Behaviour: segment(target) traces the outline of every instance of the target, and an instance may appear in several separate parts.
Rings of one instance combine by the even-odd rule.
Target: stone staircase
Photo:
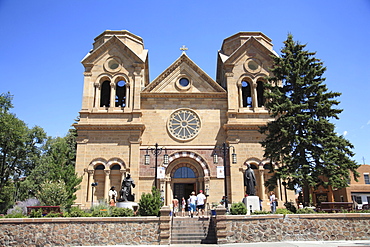
[[[201,218],[196,217],[192,218],[188,217],[173,217],[172,227],[171,232],[171,239],[170,243],[173,244],[216,244],[217,240],[214,221],[214,218],[209,217]]]

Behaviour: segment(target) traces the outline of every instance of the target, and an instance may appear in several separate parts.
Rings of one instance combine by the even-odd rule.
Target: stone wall
[[[294,241],[325,241],[348,240],[370,240],[370,214],[308,214],[306,215],[253,215],[251,216],[217,215],[217,236],[219,244],[228,243],[267,242]]]
[[[44,246],[119,245],[168,245],[170,241],[171,226],[168,206],[160,210],[163,216],[159,217],[89,218],[48,218],[0,219],[0,246]],[[370,240],[370,214],[318,214],[296,215],[224,215],[224,210],[217,208],[216,225],[218,244],[233,243],[266,242],[295,241],[325,241],[348,240]]]
[[[125,244],[134,245],[159,245],[160,241],[159,236],[160,218],[156,217],[127,217],[121,218],[105,217],[103,218],[38,218],[0,219],[0,246],[26,246],[30,247],[37,246],[70,246],[93,245],[121,245]]]

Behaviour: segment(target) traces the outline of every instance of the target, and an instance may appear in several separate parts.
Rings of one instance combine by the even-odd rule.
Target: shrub
[[[87,215],[87,212],[83,210],[78,207],[72,207],[63,215],[66,217],[89,217],[85,215]]]
[[[276,214],[284,214],[284,215],[288,214],[292,214],[294,213],[289,210],[285,208],[280,208],[276,210],[275,213]]]
[[[111,216],[114,217],[129,217],[134,216],[134,213],[132,209],[128,208],[120,208],[115,207],[111,208]]]
[[[139,210],[138,208],[139,215],[144,216],[159,216],[160,212],[160,208],[161,208],[163,203],[161,199],[160,192],[154,186],[152,189],[152,193],[150,194],[143,193],[139,202]]]
[[[230,212],[233,215],[243,215],[247,214],[247,209],[244,203],[240,202],[236,203],[234,203],[231,205]]]
[[[31,217],[29,218],[38,218],[42,217],[42,209],[34,209],[32,210],[31,211],[29,216]]]
[[[63,213],[53,212],[48,213],[45,217],[63,217],[64,216]]]
[[[296,213],[299,214],[312,214],[317,213],[311,208],[310,208],[304,207],[306,208],[298,209]]]
[[[7,214],[16,214],[13,212],[19,213],[19,210],[21,210],[21,214],[22,212],[23,216],[26,216],[27,214],[27,206],[39,206],[40,204],[40,203],[37,199],[33,198],[31,198],[24,201],[18,202],[17,203],[14,207],[8,210],[7,209]]]
[[[266,211],[260,210],[262,211],[256,211],[252,212],[251,216],[252,215],[258,215],[267,214],[271,214],[271,211]]]
[[[25,218],[27,217],[24,213],[22,209],[23,208],[17,207],[16,207],[11,210],[11,213],[8,213],[5,217],[6,218]],[[9,210],[7,211],[9,212]]]
[[[92,207],[91,210],[92,217],[109,217],[111,215],[110,210],[110,208],[106,202],[102,201],[100,201],[98,205]]]

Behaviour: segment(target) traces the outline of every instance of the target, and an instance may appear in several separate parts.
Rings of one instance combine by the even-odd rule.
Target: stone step
[[[196,217],[192,218],[188,217],[174,217],[173,220],[172,225],[171,240],[171,244],[212,244],[217,243],[217,238],[215,233],[215,229],[209,229],[210,226],[214,228],[214,224],[211,223],[209,217],[202,218]]]

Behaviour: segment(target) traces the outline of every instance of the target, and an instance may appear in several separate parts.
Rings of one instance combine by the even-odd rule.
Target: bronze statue
[[[135,188],[135,184],[133,179],[132,179],[130,174],[127,174],[126,178],[124,179],[122,183],[122,187],[120,193],[120,201],[124,201],[125,202],[130,201],[134,201],[134,197],[131,192],[131,185],[134,189]]]
[[[254,172],[250,165],[248,163],[247,167],[248,167],[244,174],[244,186],[246,186],[246,194],[249,196],[254,196],[255,194],[255,192],[256,180]]]

